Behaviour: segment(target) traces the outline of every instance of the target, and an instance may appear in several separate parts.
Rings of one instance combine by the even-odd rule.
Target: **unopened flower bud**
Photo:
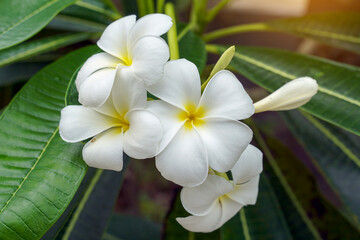
[[[289,110],[297,108],[307,103],[317,93],[318,87],[317,81],[309,77],[302,77],[297,79],[290,81],[268,96],[254,104],[255,109],[255,113],[267,111],[274,111]]]

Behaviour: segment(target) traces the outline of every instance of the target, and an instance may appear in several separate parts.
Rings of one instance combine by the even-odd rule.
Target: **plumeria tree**
[[[238,46],[237,42],[229,42],[228,46],[212,43],[219,38],[250,31],[282,32],[318,41],[359,54],[360,14],[347,12],[325,13],[258,23],[244,24],[207,32],[208,26],[230,0],[222,0],[210,7],[207,0],[190,1],[190,16],[185,23],[178,20],[175,1],[156,0],[121,1],[103,0],[29,0],[0,1],[0,86],[3,108],[0,117],[0,239],[300,239],[360,239],[360,151],[360,71],[357,67],[312,56],[272,48]],[[160,229],[143,219],[122,216],[112,210],[122,184],[128,163],[152,161],[158,171],[154,173],[178,186],[167,214]],[[269,92],[259,97],[238,76],[250,81]],[[277,129],[289,129],[287,141],[278,134]],[[209,54],[217,56],[215,65],[206,61]],[[149,170],[142,167],[140,175]]]

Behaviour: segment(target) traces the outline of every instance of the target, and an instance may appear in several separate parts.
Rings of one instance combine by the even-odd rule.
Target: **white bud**
[[[255,109],[255,113],[267,111],[274,111],[289,110],[297,108],[301,106],[310,101],[313,96],[317,93],[318,87],[317,81],[309,77],[302,77],[291,81],[287,83],[271,94],[265,98],[259,101],[254,104]]]

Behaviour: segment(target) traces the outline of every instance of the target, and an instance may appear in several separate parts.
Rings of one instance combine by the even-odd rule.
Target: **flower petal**
[[[162,126],[159,119],[155,115],[149,111],[145,110],[134,110],[127,113],[126,117],[129,122],[129,128],[124,134],[124,152],[131,157],[139,159],[149,158],[154,156],[158,151],[161,138],[162,138],[163,132]]]
[[[208,163],[204,146],[202,141],[195,129],[189,130],[183,126],[177,133],[165,149],[156,156],[156,166],[161,173],[163,177],[179,185],[192,187],[201,184],[206,178],[208,170]]]
[[[76,83],[77,90],[79,91],[81,85],[86,79],[88,77],[97,71],[106,68],[110,68],[115,69],[118,64],[119,64],[119,60],[111,55],[107,53],[102,52],[94,55],[89,58],[84,64],[79,71],[77,75],[75,83]]]
[[[111,91],[115,77],[116,71],[115,69],[106,68],[98,71],[89,76],[81,85],[79,91],[79,102],[86,107],[98,107],[105,103],[111,92]]]
[[[136,17],[135,15],[129,15],[131,16],[124,17],[110,24],[104,31],[97,44],[101,49],[110,54],[116,57],[121,58],[128,55],[127,43],[130,32],[134,25],[135,25]]]
[[[85,107],[81,106],[68,106],[61,110],[61,117],[60,121],[59,128],[60,135],[64,141],[69,142],[76,142],[81,141],[94,136],[110,128],[116,124],[115,119],[108,116],[102,114],[90,108]]]
[[[219,197],[233,190],[233,185],[228,181],[222,177],[210,174],[209,174],[205,181],[201,185],[194,187],[184,187],[182,190],[180,195],[182,204],[187,212],[194,215],[201,216],[208,214],[211,209],[216,202]]]
[[[239,158],[242,153],[250,142],[252,138],[252,133],[251,129],[244,124],[240,122],[234,120],[222,118],[204,118],[205,123],[197,127],[199,133],[207,151],[209,162],[210,167],[217,171],[221,172],[225,172],[231,169]]]
[[[82,152],[84,161],[90,166],[92,167],[111,170],[117,171],[121,171],[123,167],[123,134],[121,128],[112,128],[96,136],[85,145]]]
[[[123,116],[132,109],[137,108],[146,108],[147,94],[146,89],[143,82],[133,78],[132,73],[130,68],[125,66],[118,69],[116,74],[116,78],[113,86],[112,95],[114,104],[119,114]]]
[[[241,204],[235,201],[228,197],[223,197],[222,199],[221,197],[222,212],[221,219],[215,229],[216,229],[220,228],[223,224],[233,217],[233,216],[239,212],[239,211],[244,205]]]
[[[250,117],[254,112],[254,108],[252,100],[246,92],[243,87],[234,74],[226,70],[224,70],[217,73],[210,81],[206,87],[201,98],[200,102],[200,106],[203,106],[206,110],[206,115],[214,117],[224,117],[231,118],[237,120],[244,119]]]
[[[227,194],[228,197],[241,204],[246,205],[251,204],[255,204],[257,199],[258,191],[259,179],[259,175],[247,182],[239,185],[235,185],[235,189],[231,192]]]
[[[217,201],[215,205],[213,206],[208,214],[203,216],[190,216],[183,218],[176,218],[179,224],[187,230],[193,232],[205,232],[203,233],[211,232],[217,229],[221,220],[222,210],[222,208],[219,202]]]
[[[169,49],[167,44],[162,38],[153,36],[147,36],[138,40],[133,46],[130,50],[130,54],[132,57],[132,68],[135,75],[140,81],[144,81],[146,85],[150,85],[160,80],[162,76],[165,63],[169,60]]]
[[[142,37],[150,35],[151,36],[159,36],[165,33],[170,29],[172,25],[172,18],[164,14],[149,14],[139,19],[138,20],[132,29],[130,35],[129,40],[130,38],[130,43],[136,41]]]
[[[161,80],[155,84],[148,87],[148,91],[152,93],[152,94],[169,103],[185,110],[184,106],[189,104],[193,104],[196,108],[199,102],[201,91],[200,80],[200,76],[197,67],[191,62],[185,59],[176,60],[170,61],[166,64],[164,68],[164,72],[163,76]]]
[[[263,156],[262,152],[257,148],[253,145],[249,144],[245,150],[241,155],[239,159],[231,170],[233,179],[236,185],[237,184],[241,184],[246,182],[250,180],[258,175],[262,172],[263,168],[262,160]]]
[[[159,151],[160,152],[166,147],[183,125],[183,122],[179,120],[178,116],[179,112],[184,111],[167,103],[161,100],[151,100],[153,101],[149,101],[147,105],[147,109],[156,115],[160,120],[162,124],[164,132],[164,135],[161,141]]]

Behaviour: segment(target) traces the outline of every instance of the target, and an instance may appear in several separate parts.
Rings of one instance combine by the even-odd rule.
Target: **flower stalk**
[[[180,58],[179,54],[179,50],[177,34],[176,19],[174,5],[171,3],[167,3],[165,6],[165,13],[172,18],[173,24],[167,34],[170,53],[170,59],[173,60],[178,59]]]

